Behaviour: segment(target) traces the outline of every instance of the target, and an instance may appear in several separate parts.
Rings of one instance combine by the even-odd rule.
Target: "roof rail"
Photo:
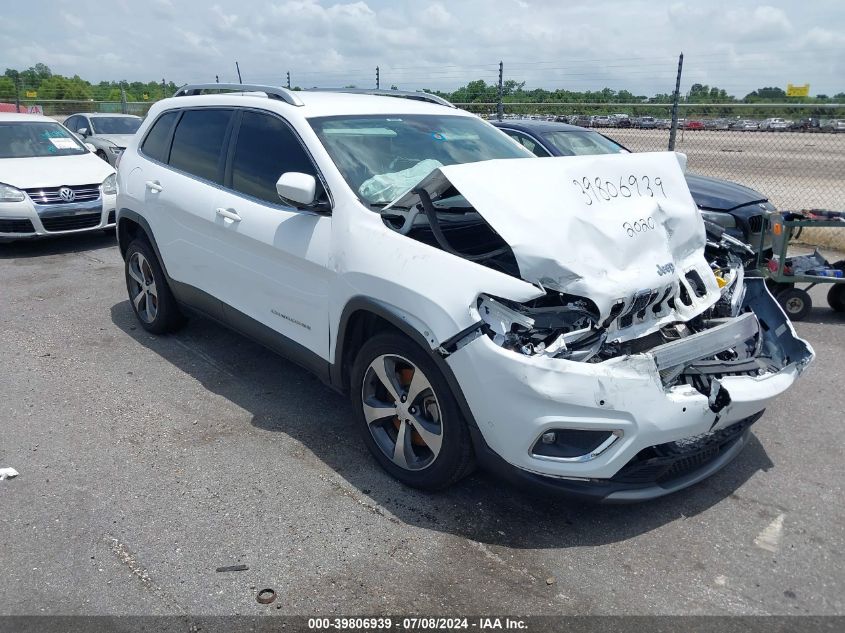
[[[187,84],[181,87],[174,93],[173,97],[199,95],[204,90],[221,90],[243,92],[262,92],[266,94],[268,98],[281,100],[293,106],[303,106],[304,104],[300,98],[293,92],[285,88],[274,86],[247,84],[223,83],[209,83],[205,84]]]
[[[383,89],[334,88],[313,88],[306,91],[346,93],[394,97],[429,102],[448,107],[455,108],[453,104],[447,100],[434,94],[420,91],[406,91]]]

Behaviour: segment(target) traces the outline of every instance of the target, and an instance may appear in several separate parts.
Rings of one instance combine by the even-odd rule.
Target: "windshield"
[[[74,155],[86,153],[85,147],[67,130],[57,123],[43,122],[0,122],[0,158],[18,158]]]
[[[593,132],[567,131],[556,131],[543,134],[544,138],[550,143],[564,156],[572,156],[606,154],[623,153],[628,153],[626,149],[600,134]]]
[[[130,135],[135,133],[141,125],[141,118],[131,117],[91,117],[90,119],[93,134],[123,134]]]
[[[310,118],[310,124],[348,184],[366,203],[377,205],[387,204],[415,185],[432,171],[440,166],[496,159],[534,157],[532,154],[489,125],[474,117],[447,115],[365,115]]]

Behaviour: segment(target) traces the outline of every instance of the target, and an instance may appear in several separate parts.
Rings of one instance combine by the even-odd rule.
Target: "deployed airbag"
[[[410,168],[396,172],[375,175],[362,183],[359,188],[359,193],[367,200],[377,203],[387,203],[406,192],[437,168],[442,167],[442,163],[433,159],[425,159]]]

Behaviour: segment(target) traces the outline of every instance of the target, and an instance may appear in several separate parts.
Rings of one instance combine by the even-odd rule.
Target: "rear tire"
[[[155,334],[163,334],[176,331],[184,325],[185,319],[180,311],[167,283],[165,276],[153,249],[146,239],[140,238],[132,241],[127,248],[125,259],[125,276],[130,303],[135,314],[144,329]]]
[[[829,305],[834,311],[841,312],[845,312],[845,284],[839,283],[841,284],[834,284],[830,289],[827,295],[827,300]]]
[[[809,314],[812,308],[812,301],[810,296],[806,291],[796,288],[790,288],[780,292],[777,296],[777,300],[791,321],[801,321]]]
[[[360,432],[368,448],[383,468],[394,477],[408,486],[429,491],[443,489],[455,483],[470,473],[474,466],[471,438],[455,398],[442,374],[429,354],[404,335],[386,331],[370,339],[361,348],[352,367],[350,385],[351,397]]]

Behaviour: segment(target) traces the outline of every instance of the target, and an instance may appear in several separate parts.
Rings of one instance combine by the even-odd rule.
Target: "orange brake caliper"
[[[410,368],[399,369],[399,379],[402,386],[407,389],[411,383],[414,373],[414,369]],[[412,443],[416,446],[426,446],[426,445],[419,433],[412,426]],[[393,422],[396,429],[398,431],[400,427],[400,421],[398,417],[396,417]]]

